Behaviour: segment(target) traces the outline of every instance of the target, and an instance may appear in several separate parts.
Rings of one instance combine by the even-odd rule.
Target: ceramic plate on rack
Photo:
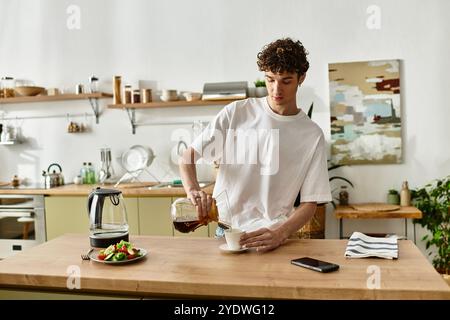
[[[154,155],[152,150],[141,145],[135,145],[128,150],[122,154],[122,166],[129,172],[134,172],[145,169],[147,167],[151,164],[154,158]]]

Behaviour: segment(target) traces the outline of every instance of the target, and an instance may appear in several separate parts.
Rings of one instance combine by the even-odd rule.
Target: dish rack
[[[117,182],[113,187],[116,187],[121,183],[125,181],[129,182],[133,182],[137,181],[140,182],[139,177],[144,171],[151,176],[159,183],[160,181],[147,169],[152,163],[155,157],[154,153],[150,148],[140,145],[134,145],[129,149],[122,154],[121,159],[121,166],[127,171]]]

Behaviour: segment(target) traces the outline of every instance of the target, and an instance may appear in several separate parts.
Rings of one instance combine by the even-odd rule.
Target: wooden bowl
[[[21,87],[16,87],[15,90],[16,95],[21,96],[35,96],[44,92],[45,92],[45,88],[41,87],[33,86],[19,86]]]
[[[193,92],[187,92],[183,93],[183,95],[186,99],[188,101],[197,101],[201,99],[202,95],[201,93]]]

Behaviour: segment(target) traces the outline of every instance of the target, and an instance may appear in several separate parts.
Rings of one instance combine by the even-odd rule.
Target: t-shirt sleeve
[[[229,111],[233,106],[231,103],[222,109],[207,126],[201,133],[201,134],[194,139],[190,146],[201,156],[201,158],[208,162],[211,162],[220,160],[223,154],[223,149],[225,144],[226,132],[229,127]]]
[[[325,140],[322,133],[314,151],[311,162],[307,171],[305,179],[301,187],[300,194],[300,202],[311,202],[324,203],[332,201],[328,172],[326,151],[325,146]]]

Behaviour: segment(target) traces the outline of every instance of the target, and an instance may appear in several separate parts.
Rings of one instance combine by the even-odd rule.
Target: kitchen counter
[[[106,185],[82,185],[69,184],[48,189],[40,188],[35,189],[31,188],[4,189],[0,188],[0,194],[28,194],[52,196],[87,196],[95,187],[110,188],[114,188],[114,184]],[[141,182],[137,183],[122,183],[116,189],[120,189],[125,197],[185,197],[186,195],[183,187],[161,188],[159,189],[149,190],[148,187],[157,185],[157,182]],[[208,194],[212,194],[214,184],[210,184],[202,189]]]
[[[218,249],[223,240],[199,238],[144,236],[132,236],[130,240],[137,246],[148,250],[147,257],[138,262],[121,265],[109,265],[80,259],[80,254],[87,252],[90,243],[85,235],[67,234],[0,261],[0,287],[4,293],[8,290],[29,290],[88,294],[112,294],[118,296],[140,297],[241,298],[318,299],[450,299],[450,288],[412,242],[408,240],[399,241],[399,260],[390,260],[370,258],[362,259],[348,259],[343,256],[347,240],[319,240],[313,239],[291,240],[276,250],[263,254],[252,251],[236,254],[225,253]],[[307,256],[339,264],[341,268],[336,272],[320,273],[292,265],[290,259]],[[80,270],[80,289],[67,289],[69,267]],[[369,289],[368,284],[372,275],[368,266],[380,267],[380,289]]]

